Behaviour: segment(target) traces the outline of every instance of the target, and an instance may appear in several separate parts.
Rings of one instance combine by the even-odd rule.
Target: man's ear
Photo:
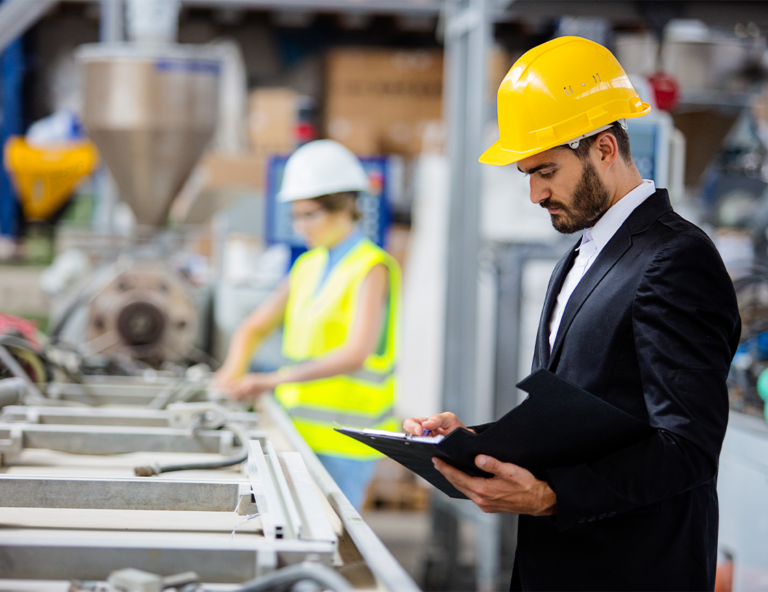
[[[600,133],[592,146],[599,152],[599,160],[607,170],[614,162],[619,154],[618,144],[615,137],[611,134],[607,132]]]

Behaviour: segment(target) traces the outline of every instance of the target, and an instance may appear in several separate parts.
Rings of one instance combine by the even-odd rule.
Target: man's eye
[[[544,179],[547,179],[552,178],[555,173],[555,171],[549,171],[551,172],[543,173],[545,172],[540,172],[540,177]]]

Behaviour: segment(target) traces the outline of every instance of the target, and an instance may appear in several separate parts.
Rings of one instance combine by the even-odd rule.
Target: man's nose
[[[530,187],[530,201],[534,204],[538,204],[551,196],[551,192],[546,185],[546,184],[538,182],[531,176],[529,185]]]

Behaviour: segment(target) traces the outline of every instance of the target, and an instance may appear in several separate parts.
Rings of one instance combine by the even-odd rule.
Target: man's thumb
[[[475,460],[476,466],[481,469],[487,472],[494,474],[498,474],[501,467],[501,463],[496,459],[492,457],[484,455],[478,455]]]

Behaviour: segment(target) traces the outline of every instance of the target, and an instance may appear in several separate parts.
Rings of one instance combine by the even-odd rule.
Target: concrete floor
[[[362,516],[365,521],[419,586],[423,586],[424,565],[431,526],[431,516],[429,511],[418,512],[390,510],[365,511]]]

